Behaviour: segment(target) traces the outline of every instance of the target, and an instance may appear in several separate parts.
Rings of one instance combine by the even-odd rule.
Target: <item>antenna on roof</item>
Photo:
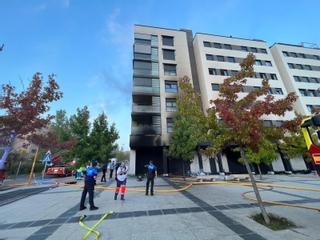
[[[301,42],[301,46],[306,47],[315,48],[319,48],[318,44],[314,43],[306,42]]]

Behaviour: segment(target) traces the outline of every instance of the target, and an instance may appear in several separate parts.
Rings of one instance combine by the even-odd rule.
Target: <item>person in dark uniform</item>
[[[83,173],[85,177],[84,182],[84,186],[80,203],[80,211],[86,209],[86,206],[84,205],[87,193],[88,191],[89,195],[89,198],[90,210],[95,210],[99,208],[95,206],[94,203],[93,198],[94,200],[94,190],[95,180],[97,176],[97,171],[96,167],[97,163],[96,162],[92,162],[92,167],[87,167]]]
[[[105,162],[102,167],[102,173],[101,182],[106,182],[106,177],[107,165]]]
[[[154,195],[153,186],[154,188],[154,178],[157,177],[157,169],[155,165],[154,166],[153,161],[150,161],[148,165],[145,165],[145,166],[147,169],[147,175],[146,190],[145,194],[148,195],[149,189],[149,185],[151,182],[151,186],[150,191],[151,195]]]

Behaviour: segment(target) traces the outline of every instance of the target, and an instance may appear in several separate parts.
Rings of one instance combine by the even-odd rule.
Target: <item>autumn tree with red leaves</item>
[[[239,146],[240,150],[241,158],[244,162],[249,175],[262,213],[267,224],[269,224],[270,220],[265,210],[247,159],[245,153],[247,148],[254,152],[258,152],[259,148],[266,136],[263,134],[268,131],[265,131],[262,119],[266,115],[284,116],[287,111],[293,111],[293,104],[296,100],[297,96],[293,93],[289,93],[285,98],[276,100],[275,97],[268,93],[270,87],[267,79],[262,79],[262,87],[253,90],[243,97],[238,96],[247,82],[246,78],[252,78],[255,76],[253,66],[255,62],[255,56],[252,54],[248,54],[241,64],[241,70],[233,76],[230,77],[224,80],[224,82],[220,87],[220,91],[219,98],[210,102],[215,104],[216,111],[219,117],[224,123],[229,132],[228,136],[230,141]],[[292,120],[282,126],[283,130],[286,127],[290,128],[294,125]],[[274,136],[279,133],[279,129],[274,130]]]
[[[15,87],[10,84],[6,84],[2,85],[2,92],[0,96],[0,111],[3,113],[0,117],[0,130],[1,144],[6,144],[5,151],[0,161],[0,170],[4,170],[5,163],[11,147],[16,138],[31,140],[36,143],[44,143],[43,135],[39,133],[47,127],[53,116],[47,113],[50,109],[49,104],[62,98],[62,92],[61,92],[53,74],[49,75],[47,83],[45,85],[41,73],[36,73],[27,89],[17,94]],[[49,140],[54,142],[54,139]],[[46,138],[50,138],[47,135]]]

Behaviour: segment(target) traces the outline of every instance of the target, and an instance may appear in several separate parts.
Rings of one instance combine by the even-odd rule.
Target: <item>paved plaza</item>
[[[250,187],[234,185],[195,185],[185,191],[165,193],[157,193],[153,196],[146,196],[141,192],[127,192],[125,201],[113,200],[114,191],[106,190],[95,190],[95,204],[100,208],[95,211],[79,211],[79,204],[81,193],[81,188],[73,186],[43,184],[30,187],[7,188],[0,192],[0,239],[26,239],[30,240],[41,239],[80,239],[88,232],[79,226],[80,215],[86,215],[85,224],[92,227],[106,212],[111,210],[115,213],[101,222],[97,229],[102,234],[101,239],[135,239],[139,240],[166,239],[192,240],[201,239],[251,239],[255,240],[264,239],[320,239],[320,231],[318,227],[320,222],[320,213],[313,210],[267,205],[267,211],[287,218],[295,223],[299,227],[289,230],[273,231],[253,221],[249,216],[260,211],[256,204],[242,198],[241,193],[251,190]],[[263,199],[316,207],[320,208],[320,192],[275,188],[261,192]],[[320,178],[314,175],[295,175],[289,176],[276,175],[272,176],[264,176],[264,182],[281,185],[309,188],[320,188]],[[156,189],[177,189],[183,186],[167,178],[156,178]],[[143,189],[146,181],[140,182],[133,178],[129,178],[128,187],[132,189]],[[98,183],[98,186],[115,186],[113,179],[105,184]],[[94,239],[93,233],[89,239]]]

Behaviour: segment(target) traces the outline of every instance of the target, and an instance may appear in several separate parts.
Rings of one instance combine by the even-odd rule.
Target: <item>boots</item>
[[[121,200],[126,200],[124,198],[124,194],[121,195]]]
[[[114,200],[117,200],[118,193],[115,193],[114,198]]]

